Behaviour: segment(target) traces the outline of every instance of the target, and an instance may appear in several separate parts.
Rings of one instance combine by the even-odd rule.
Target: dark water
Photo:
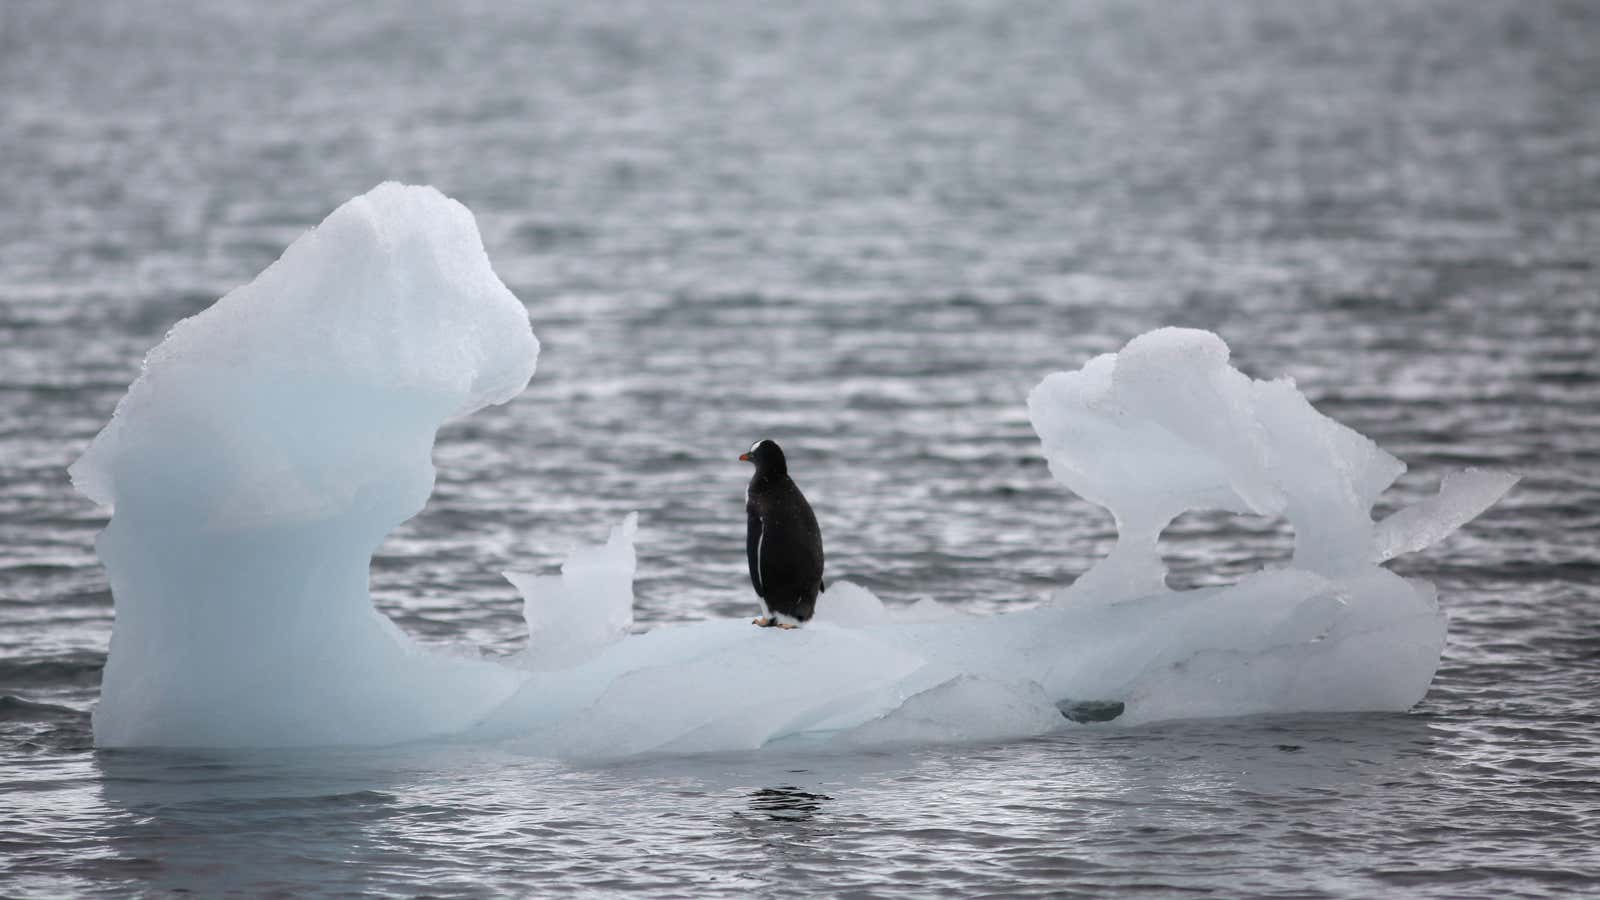
[[[15,896],[197,892],[494,895],[582,889],[667,895],[1206,892],[1237,895],[1535,896],[1593,891],[1600,874],[1600,625],[1600,275],[1600,10],[1582,3],[1104,4],[438,4],[62,4],[21,0],[0,5],[0,894]],[[899,603],[927,596],[985,611],[1029,603],[1070,580],[1110,545],[1110,521],[1048,479],[1022,405],[1034,382],[1164,323],[1218,330],[1246,372],[1292,375],[1316,404],[1412,463],[1395,497],[1426,492],[1448,467],[1509,466],[1527,477],[1505,501],[1459,536],[1394,568],[1438,583],[1451,637],[1433,691],[1412,713],[1095,727],[1036,742],[873,755],[745,755],[576,768],[478,746],[223,755],[92,751],[88,723],[111,626],[112,603],[91,543],[105,516],[71,491],[64,475],[167,327],[253,275],[339,202],[388,178],[435,184],[476,211],[495,268],[529,307],[546,350],[529,393],[441,433],[439,487],[427,511],[392,536],[373,565],[378,606],[419,639],[517,649],[520,605],[498,570],[554,566],[570,543],[640,509],[639,620],[649,625],[752,612],[742,561],[742,450],[761,435],[783,442],[828,534],[830,570]],[[1281,525],[1190,514],[1166,540],[1178,585],[1226,582],[1288,552]]]

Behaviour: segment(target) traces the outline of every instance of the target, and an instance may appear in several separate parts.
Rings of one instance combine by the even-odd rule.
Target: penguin
[[[772,440],[759,440],[739,459],[756,465],[746,493],[748,566],[752,583],[763,604],[764,615],[752,621],[757,626],[792,629],[812,617],[818,593],[825,590],[822,580],[824,556],[820,530],[812,509],[797,485],[789,478],[784,452]]]

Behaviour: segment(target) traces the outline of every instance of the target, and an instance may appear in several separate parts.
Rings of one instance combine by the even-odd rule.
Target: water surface
[[[670,895],[1194,892],[1242,895],[1532,896],[1584,891],[1600,874],[1595,530],[1600,511],[1600,15],[1584,4],[1406,2],[1310,4],[1013,3],[740,5],[409,3],[333,11],[302,3],[21,3],[0,5],[0,893],[19,897],[197,891],[486,895],[586,888]],[[529,309],[545,350],[529,392],[440,433],[438,488],[427,510],[390,537],[372,567],[377,605],[419,640],[518,650],[520,603],[499,570],[554,567],[576,536],[595,541],[628,510],[641,511],[638,619],[644,627],[753,612],[742,553],[742,450],[761,435],[783,442],[826,531],[830,570],[901,604],[926,596],[988,613],[1038,602],[1110,546],[1110,520],[1048,478],[1022,405],[1031,385],[1160,324],[1216,329],[1252,375],[1292,375],[1314,403],[1411,463],[1391,505],[1429,491],[1446,468],[1490,464],[1524,472],[1522,485],[1464,533],[1394,568],[1438,583],[1451,637],[1434,689],[1414,712],[1089,728],[1026,743],[861,755],[769,753],[589,767],[525,758],[493,746],[255,753],[92,752],[88,723],[112,622],[111,598],[91,545],[106,516],[71,491],[64,475],[166,329],[257,272],[337,204],[387,178],[435,184],[476,211],[492,263]],[[1166,538],[1175,585],[1224,583],[1290,551],[1281,523],[1191,513]]]

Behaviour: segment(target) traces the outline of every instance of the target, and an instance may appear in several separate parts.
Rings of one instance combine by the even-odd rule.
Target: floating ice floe
[[[1371,505],[1405,467],[1366,438],[1316,412],[1288,380],[1254,381],[1231,367],[1226,345],[1210,332],[1165,328],[1039,384],[1028,403],[1054,477],[1114,515],[1120,538],[1111,554],[1045,606],[1004,615],[974,616],[928,604],[892,610],[859,585],[832,583],[812,623],[795,633],[753,628],[743,620],[674,625],[630,636],[636,519],[630,516],[602,547],[577,550],[555,577],[506,573],[525,598],[529,650],[507,661],[466,658],[418,646],[372,607],[367,581],[371,554],[391,529],[421,509],[433,487],[432,442],[443,421],[516,396],[532,376],[538,348],[524,309],[492,272],[470,212],[430,188],[386,184],[341,206],[258,277],[170,331],[71,474],[78,489],[114,511],[97,547],[110,575],[118,615],[93,730],[99,746],[264,746],[389,743],[436,738],[507,741],[535,752],[586,758],[820,744],[851,746],[1003,739],[1044,733],[1113,709],[1123,721],[1278,712],[1407,709],[1424,695],[1438,662],[1446,627],[1431,585],[1393,575],[1380,562],[1433,544],[1494,503],[1516,480],[1498,472],[1447,476],[1438,496],[1373,523]],[[1297,531],[1293,563],[1220,588],[1169,591],[1156,542],[1168,522],[1193,508],[1285,516]]]

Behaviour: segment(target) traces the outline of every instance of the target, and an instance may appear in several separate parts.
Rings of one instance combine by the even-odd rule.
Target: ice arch
[[[1407,467],[1359,433],[1317,412],[1288,378],[1255,381],[1231,366],[1229,349],[1215,333],[1168,327],[1135,338],[1117,353],[1098,356],[1076,371],[1050,374],[1029,394],[1028,407],[1053,475],[1074,492],[1112,512],[1119,536],[1111,553],[1059,596],[1061,601],[1091,602],[1165,590],[1165,567],[1156,548],[1162,530],[1184,511],[1214,509],[1286,518],[1295,531],[1293,568],[1329,578],[1352,576],[1400,553],[1425,548],[1484,511],[1517,480],[1506,473],[1471,470],[1450,475],[1439,496],[1374,524],[1370,513],[1376,499]]]
[[[366,585],[370,555],[388,531],[421,508],[432,488],[431,442],[444,419],[513,398],[531,378],[538,350],[525,310],[492,273],[470,212],[432,189],[387,184],[340,207],[257,278],[176,327],[152,353],[111,420],[71,471],[78,489],[114,510],[97,547],[110,575],[118,616],[94,727],[97,745],[242,746],[387,743],[437,737],[514,742],[535,752],[582,756],[756,748],[777,743],[861,744],[1002,738],[1068,727],[1057,706],[1071,700],[1122,700],[1130,720],[1280,711],[1404,709],[1421,698],[1437,665],[1445,626],[1430,586],[1396,577],[1378,563],[1437,540],[1492,503],[1515,479],[1489,472],[1447,478],[1440,496],[1372,524],[1368,510],[1401,465],[1366,439],[1315,412],[1289,382],[1255,382],[1231,368],[1223,341],[1207,332],[1164,329],[1042,383],[1028,403],[1055,476],[1114,514],[1121,534],[1115,551],[1049,606],[983,618],[925,606],[894,612],[857,585],[833,584],[812,625],[790,634],[733,621],[674,626],[624,637],[631,614],[634,521],[623,522],[604,547],[578,552],[558,577],[510,576],[524,593],[531,646],[524,660],[488,661],[418,647],[373,609]],[[1287,514],[1300,535],[1292,566],[1257,573],[1230,587],[1168,592],[1153,545],[1164,524],[1192,507]]]

